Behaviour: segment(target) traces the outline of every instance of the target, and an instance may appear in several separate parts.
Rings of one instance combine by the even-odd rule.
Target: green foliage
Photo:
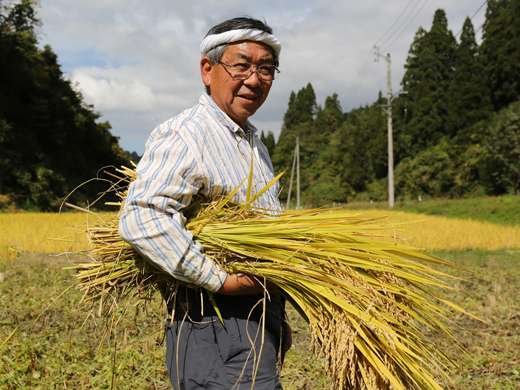
[[[400,143],[401,157],[413,156],[422,150],[437,143],[442,137],[448,133],[447,118],[449,99],[449,87],[453,79],[455,51],[457,45],[452,33],[449,29],[445,12],[439,8],[435,13],[431,29],[427,32],[420,27],[412,44],[405,67],[406,71],[402,81],[403,93],[407,114],[403,136],[397,141]]]
[[[449,95],[448,120],[447,119],[448,133],[453,137],[459,131],[472,125],[480,120],[487,118],[492,113],[492,108],[489,90],[486,83],[485,72],[481,59],[478,55],[478,46],[475,40],[475,35],[471,19],[466,18],[463,27],[460,42],[455,53],[455,58],[454,65],[455,69],[452,83],[450,84]]]
[[[310,83],[296,93],[292,92],[290,96],[288,108],[285,114],[281,133],[272,158],[274,167],[277,172],[286,171],[286,175],[282,180],[283,189],[282,198],[287,196],[288,183],[294,155],[294,151],[297,137],[299,137],[300,143],[300,151],[301,171],[305,173],[315,160],[318,149],[318,145],[314,144],[315,135],[314,120],[317,110],[316,97],[312,86]],[[302,191],[307,188],[309,179],[307,174],[302,174]]]
[[[386,176],[387,172],[387,150],[386,119],[381,107],[382,102],[384,101],[380,100],[370,106],[353,110],[350,112],[345,121],[338,131],[339,142],[336,154],[340,158],[341,176],[342,181],[348,184],[354,192],[362,192],[366,190],[366,185],[372,181]]]
[[[482,156],[479,164],[479,168],[482,184],[487,188],[487,193],[492,194],[511,193],[520,194],[520,101],[511,105],[494,116],[486,129],[485,137],[482,142]]]
[[[448,151],[449,146],[448,141],[444,140],[438,144],[421,152],[414,158],[407,158],[401,161],[395,172],[396,182],[396,193],[403,194],[413,197],[428,195],[429,196],[441,196],[450,192],[453,187],[453,181],[454,163]]]
[[[520,192],[519,111],[520,87],[520,0],[489,0],[481,47],[476,42],[474,29],[468,17],[464,23],[459,44],[454,38],[443,10],[436,10],[430,30],[419,28],[410,47],[402,81],[402,94],[392,100],[394,124],[394,151],[396,170],[397,196],[402,199],[420,196],[463,196]],[[0,193],[19,207],[51,209],[75,186],[95,176],[100,167],[125,163],[132,157],[120,148],[117,137],[112,136],[109,122],[100,122],[100,117],[63,76],[57,56],[49,46],[39,47],[36,32],[39,23],[33,0],[23,0],[7,5],[0,4],[0,151]],[[386,120],[382,105],[387,102],[381,96],[372,104],[344,113],[337,94],[326,97],[322,107],[318,105],[311,83],[291,94],[277,145],[272,133],[260,134],[271,155],[276,172],[286,171],[282,184],[282,199],[286,197],[297,136],[300,143],[301,187],[303,203],[309,205],[342,203],[355,199],[386,199],[387,153]],[[70,200],[76,203],[92,199],[105,187],[92,184],[79,192]]]
[[[407,158],[401,161],[396,170],[396,189],[402,198],[423,196],[432,197],[474,195],[483,194],[494,195],[506,193],[520,193],[520,125],[520,100],[494,115],[488,120],[482,121],[463,131],[455,138],[444,138],[437,144],[420,152],[413,158]]]
[[[59,207],[61,200],[57,194],[64,193],[64,188],[66,188],[66,183],[64,177],[49,169],[43,166],[36,166],[32,172],[19,170],[17,173],[17,178],[22,187],[27,189],[27,196],[22,199],[18,199],[18,203],[25,209],[56,209]]]
[[[260,138],[262,142],[266,147],[268,150],[270,156],[274,155],[274,151],[276,143],[274,136],[274,134],[270,131],[267,132],[266,136],[262,130]]]
[[[82,293],[69,287],[73,284],[72,271],[64,271],[63,267],[70,264],[70,259],[54,256],[50,257],[26,255],[11,262],[0,259],[0,273],[5,276],[5,282],[0,283],[0,293],[2,297],[9,297],[9,304],[3,305],[0,327],[0,344],[17,326],[17,330],[9,341],[0,347],[0,388],[7,390],[37,388],[45,389],[60,388],[86,388],[109,389],[114,379],[114,389],[135,389],[156,388],[165,390],[170,388],[164,363],[164,347],[162,343],[162,315],[164,309],[158,296],[150,303],[150,310],[146,312],[129,307],[117,311],[115,320],[119,317],[121,331],[110,334],[109,326],[80,303]]]
[[[288,107],[284,117],[281,133],[272,158],[275,169],[279,171],[289,171],[292,163],[292,158],[297,135],[303,139],[304,137],[312,132],[312,126],[317,107],[315,94],[312,86],[309,82],[307,86],[299,90],[296,94],[293,91],[290,96]]]
[[[408,211],[424,214],[445,216],[449,217],[484,221],[504,225],[515,225],[520,226],[520,197],[513,195],[505,195],[498,197],[480,197],[460,199],[431,199],[418,202],[405,202],[399,205],[399,208]]]
[[[335,93],[331,96],[326,97],[324,107],[322,108],[318,108],[315,123],[316,130],[315,134],[322,138],[329,135],[333,132],[339,128],[343,121],[343,113],[341,105],[338,98],[338,95]]]
[[[118,139],[110,134],[110,124],[98,122],[99,116],[92,108],[84,103],[82,97],[63,76],[57,57],[49,46],[39,49],[35,29],[38,24],[33,1],[24,0],[11,6],[0,9],[0,58],[7,59],[0,62],[0,148],[2,155],[0,159],[1,176],[0,183],[0,194],[13,194],[18,206],[45,209],[53,208],[73,188],[96,175],[99,168],[110,165],[120,165],[130,158],[118,145]],[[79,202],[83,198],[93,199],[103,187],[92,185],[75,194],[71,201]]]
[[[418,197],[453,197],[491,195],[520,192],[519,176],[520,164],[519,140],[520,126],[518,122],[519,103],[520,73],[520,0],[489,0],[484,33],[484,41],[479,49],[471,20],[466,18],[458,44],[449,28],[445,11],[436,10],[430,30],[419,28],[411,45],[405,67],[406,71],[402,81],[402,93],[392,100],[394,128],[394,143],[396,194],[399,199],[412,199]],[[309,84],[296,93],[292,93],[274,158],[276,170],[290,171],[296,136],[300,139],[301,161],[301,186],[304,203],[318,205],[357,200],[384,200],[387,196],[387,158],[386,117],[382,106],[386,103],[381,94],[375,103],[343,113],[336,93],[326,98],[323,108],[316,104],[314,91]]]
[[[307,136],[304,143],[305,150],[307,150],[306,172],[303,190],[303,198],[306,203],[319,206],[334,203],[344,203],[351,192],[350,184],[342,178],[343,169],[341,151],[344,140],[341,136],[340,129],[343,123],[344,115],[337,94],[326,97],[323,109],[319,106],[314,125],[314,131]]]
[[[483,30],[483,41],[480,49],[483,59],[492,101],[496,111],[520,98],[520,0],[488,0],[487,5],[486,19]]]

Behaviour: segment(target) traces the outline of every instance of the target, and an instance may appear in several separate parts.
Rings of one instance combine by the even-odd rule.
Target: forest
[[[482,40],[477,44],[475,29],[470,18],[466,18],[459,39],[455,37],[449,26],[446,13],[441,9],[436,10],[429,30],[419,28],[410,47],[399,92],[391,101],[394,121],[395,187],[397,200],[439,197],[457,198],[487,195],[516,194],[520,193],[520,0],[488,0]],[[359,200],[384,200],[387,196],[387,126],[384,105],[388,103],[381,93],[372,104],[343,112],[337,93],[327,97],[322,105],[317,104],[314,86],[310,83],[291,94],[278,143],[271,134],[263,134],[264,141],[271,150],[275,169],[290,172],[296,136],[300,140],[301,198],[305,205],[321,205]],[[283,195],[287,193],[287,173]]]
[[[484,24],[477,31],[468,17],[458,37],[450,29],[446,13],[441,9],[436,11],[429,29],[419,28],[410,46],[399,91],[391,101],[394,123],[395,184],[397,200],[445,197],[449,198],[507,194],[519,194],[520,188],[520,0],[488,0]],[[23,0],[8,6],[0,1],[0,183],[0,208],[55,210],[67,194],[83,182],[99,175],[101,167],[125,165],[137,156],[122,149],[108,122],[100,120],[101,115],[87,103],[62,72],[56,53],[47,45],[40,48],[36,31],[40,23],[32,0]],[[372,104],[344,112],[337,93],[328,96],[322,104],[317,103],[315,89],[310,83],[291,93],[278,141],[271,132],[262,133],[262,140],[269,147],[276,171],[290,172],[296,136],[300,139],[301,193],[303,205],[321,205],[387,199],[387,147],[385,101],[381,91]],[[74,191],[71,201],[82,205],[94,198],[105,185],[100,181]],[[283,179],[282,199],[286,197],[289,173]],[[483,37],[479,45],[476,36],[481,28]]]
[[[81,95],[63,74],[57,56],[49,45],[39,48],[36,30],[39,24],[33,1],[24,0],[9,7],[0,3],[0,95],[0,208],[15,208],[39,210],[56,210],[66,195],[82,183],[97,176],[100,169],[106,166],[118,166],[129,161],[131,156],[119,146],[118,138],[112,135],[110,123],[99,120],[100,114],[84,101]],[[98,192],[107,186],[94,182],[74,192],[70,202],[83,203],[95,199]]]

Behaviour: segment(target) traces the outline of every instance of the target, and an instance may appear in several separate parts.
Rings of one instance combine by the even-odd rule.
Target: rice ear
[[[247,203],[234,205],[233,199],[239,187],[226,196],[205,205],[186,225],[203,247],[206,254],[229,273],[243,272],[276,285],[309,325],[314,352],[325,359],[336,389],[441,389],[436,378],[444,378],[442,368],[453,365],[443,353],[427,342],[426,330],[439,331],[452,338],[447,322],[451,311],[467,314],[463,308],[442,298],[437,291],[451,288],[445,280],[455,278],[433,267],[451,265],[447,261],[398,243],[381,218],[366,218],[354,212],[335,208],[288,210],[274,216],[266,210],[257,210],[251,205],[280,179],[280,174],[256,194],[252,193],[252,169],[247,179]],[[154,293],[161,284],[179,285],[177,281],[153,267],[118,236],[117,217],[90,227],[89,233],[93,248],[91,252],[92,262],[74,265],[80,287],[88,298],[103,305],[123,299],[139,300]],[[124,167],[119,170],[118,180],[130,182],[135,176],[134,169]],[[212,296],[208,294],[221,323],[223,318]],[[121,203],[125,201],[126,191],[120,191]]]

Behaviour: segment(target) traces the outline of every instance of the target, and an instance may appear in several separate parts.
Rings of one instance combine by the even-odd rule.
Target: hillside
[[[78,185],[96,176],[101,167],[112,165],[119,166],[131,157],[119,145],[118,139],[110,133],[110,123],[100,121],[100,116],[93,107],[85,103],[81,95],[64,75],[56,55],[50,46],[39,47],[37,29],[39,24],[33,1],[22,1],[8,6],[0,3],[0,88],[0,207],[14,207],[28,209],[55,210],[65,195]],[[71,201],[78,203],[96,198],[98,193],[106,188],[98,182],[82,188],[72,196]]]

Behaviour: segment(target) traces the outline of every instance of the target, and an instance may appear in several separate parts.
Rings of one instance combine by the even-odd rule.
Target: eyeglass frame
[[[262,75],[258,73],[259,67],[267,65],[267,64],[256,65],[248,62],[244,63],[249,65],[249,70],[248,68],[249,74],[245,77],[241,77],[233,76],[228,68],[229,67],[234,67],[240,64],[228,64],[218,60],[218,64],[222,65],[226,72],[233,80],[237,80],[244,81],[251,77],[256,72],[258,79],[264,82],[268,83],[272,83],[275,79],[275,75],[281,72],[276,65],[270,64],[268,66],[273,68],[274,70],[271,81],[264,79]]]

